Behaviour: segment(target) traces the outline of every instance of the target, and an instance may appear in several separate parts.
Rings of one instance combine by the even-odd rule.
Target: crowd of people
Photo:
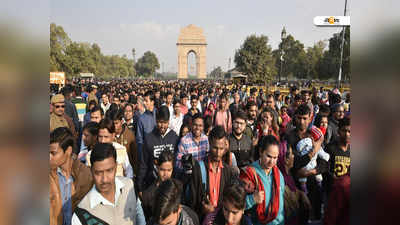
[[[336,88],[330,90],[324,87],[300,88],[292,85],[288,94],[253,88],[248,92],[239,85],[228,85],[204,81],[141,81],[119,80],[86,82],[85,80],[73,79],[60,89],[52,88],[50,92],[50,225],[127,224],[192,225],[209,224],[228,225],[271,224],[303,225],[313,223],[345,225],[349,223],[350,151],[350,93],[343,94]]]

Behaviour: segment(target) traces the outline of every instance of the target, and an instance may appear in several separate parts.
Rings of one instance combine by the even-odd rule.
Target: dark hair
[[[75,86],[74,91],[76,96],[81,96],[82,90],[81,92],[81,87],[79,86]]]
[[[350,118],[346,117],[342,118],[344,119],[339,120],[338,128],[340,129],[346,126],[350,126]]]
[[[50,133],[50,144],[54,143],[58,143],[61,148],[62,148],[64,152],[71,146],[73,151],[75,144],[75,139],[70,129],[66,127],[59,127],[55,129]]]
[[[114,159],[116,163],[117,157],[117,155],[116,150],[112,144],[108,143],[97,143],[93,148],[93,149],[90,156],[90,162],[92,166],[93,166],[95,162],[100,161],[102,161],[110,157],[114,158]]]
[[[329,116],[329,115],[331,111],[329,106],[325,104],[321,104],[319,107],[319,114],[323,114],[324,115]]]
[[[169,114],[169,110],[167,106],[164,105],[162,106],[157,110],[156,115],[156,120],[158,121],[160,120],[165,121],[169,121],[170,116]]]
[[[119,109],[115,110],[108,110],[107,113],[110,112],[108,118],[112,120],[113,121],[118,120],[122,120],[124,115],[124,111],[122,109]]]
[[[330,91],[331,95],[329,97],[329,104],[333,106],[333,105],[341,102],[341,96],[339,94],[335,94],[331,92]]]
[[[89,112],[90,114],[90,106],[93,105],[94,107],[98,105],[95,100],[90,100],[86,107],[86,112]]]
[[[325,114],[318,113],[315,117],[314,121],[314,125],[318,127],[322,126],[321,125],[322,118],[326,117],[327,118],[329,117]]]
[[[99,124],[99,130],[102,129],[106,129],[111,133],[115,133],[115,128],[114,124],[112,120],[108,118],[105,118],[101,120]]]
[[[200,119],[203,120],[204,123],[204,119],[201,114],[202,113],[197,113],[193,115],[192,117],[192,121],[193,123],[196,119]]]
[[[248,118],[246,113],[240,109],[235,113],[234,113],[232,117],[234,121],[235,120],[238,119],[236,118],[242,119],[246,121],[247,119]]]
[[[204,132],[206,133],[211,126],[212,128],[213,122],[212,118],[213,119],[211,115],[208,115],[204,117]]]
[[[191,131],[190,126],[190,124],[184,123],[183,123],[180,129],[179,133],[179,137],[182,138],[183,137],[182,132],[185,127],[188,128],[189,132]]]
[[[215,126],[211,131],[209,135],[209,140],[210,144],[216,142],[214,141],[219,140],[223,138],[226,138],[226,134],[225,130],[222,126],[218,125],[219,126]]]
[[[341,104],[335,103],[337,104],[332,105],[331,108],[332,109],[331,112],[333,113],[338,111],[339,107],[343,107],[343,105]]]
[[[116,103],[112,103],[107,111],[114,111],[119,109],[120,108]]]
[[[124,106],[123,111],[124,112],[125,112],[127,107],[128,107],[128,106],[132,108],[133,111],[134,109],[134,108],[132,104],[130,103],[128,103]]]
[[[173,102],[173,106],[175,106],[177,104],[181,104],[180,99],[174,99]]]
[[[196,95],[191,95],[191,99],[189,100],[198,100],[198,96]],[[196,106],[191,106],[194,107]]]
[[[296,101],[301,100],[301,96],[298,94],[297,93],[294,97],[294,101]]]
[[[260,154],[266,150],[270,145],[275,145],[279,146],[279,143],[277,139],[272,135],[267,135],[262,137],[258,144],[258,149]]]
[[[180,205],[182,188],[180,186],[174,179],[169,179],[162,182],[157,189],[156,192],[154,201],[153,216],[155,223],[157,223],[166,218],[173,213],[177,212]]]
[[[99,130],[99,124],[95,122],[89,122],[85,124],[82,130],[82,131],[87,130],[91,135],[98,136]]]
[[[253,101],[249,101],[246,106],[246,109],[248,110],[251,108],[249,107],[256,106],[258,108],[256,103]]]
[[[137,104],[137,97],[133,95],[130,95],[129,98],[128,103],[133,104]]]
[[[159,155],[158,160],[157,158],[156,163],[159,167],[160,166],[165,162],[172,162],[173,166],[174,164],[174,153],[171,151],[167,149],[164,149]]]
[[[173,95],[171,91],[168,91],[165,95],[166,98],[168,95]]]
[[[187,98],[188,96],[184,93],[183,92],[180,96],[181,101],[183,98]]]
[[[116,97],[120,102],[120,95],[119,94],[115,94],[112,96],[112,100],[114,100]]]
[[[222,99],[228,100],[227,99],[227,95],[224,93],[222,93],[219,97],[220,102]]]
[[[311,111],[309,107],[305,104],[301,104],[300,107],[299,105],[295,112],[295,115],[309,115]]]
[[[223,196],[223,202],[228,202],[232,204],[235,208],[241,210],[245,209],[246,203],[246,194],[247,194],[244,188],[239,184],[234,184],[224,189]]]
[[[97,111],[100,111],[101,116],[105,115],[104,114],[104,111],[103,110],[100,106],[96,104],[97,105],[93,108],[92,109],[91,111],[90,109],[90,114],[91,114]]]
[[[69,96],[73,91],[73,87],[69,84],[67,84],[63,89],[62,87],[61,93],[65,96]]]
[[[147,97],[148,96],[150,100],[150,101],[154,101],[155,97],[153,91],[150,90],[146,92],[145,93],[143,97]]]

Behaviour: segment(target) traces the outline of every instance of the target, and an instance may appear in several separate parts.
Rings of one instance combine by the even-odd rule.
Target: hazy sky
[[[131,49],[136,48],[136,59],[142,56],[144,52],[150,50],[156,54],[160,63],[164,63],[166,71],[177,71],[177,49],[176,44],[180,28],[192,24],[203,28],[207,41],[207,72],[211,71],[215,66],[221,66],[223,70],[227,70],[229,57],[232,58],[231,68],[234,67],[233,59],[235,50],[239,48],[249,34],[268,35],[270,44],[274,50],[279,45],[282,26],[286,27],[287,32],[303,43],[308,47],[320,40],[329,39],[333,33],[339,32],[341,28],[318,28],[313,25],[313,17],[318,16],[336,16],[343,15],[345,1],[297,0],[284,0],[278,1],[256,0],[241,1],[231,0],[139,0],[75,0],[61,1],[52,0],[50,6],[50,21],[62,26],[72,40],[99,44],[104,54],[125,54],[132,59]]]

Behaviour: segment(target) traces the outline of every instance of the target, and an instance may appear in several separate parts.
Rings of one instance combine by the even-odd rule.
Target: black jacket
[[[208,174],[209,166],[209,162],[208,157],[204,160],[206,171],[207,182],[206,180],[206,189],[205,191],[202,183],[202,179],[200,166],[197,160],[193,168],[192,176],[192,180],[190,185],[191,189],[191,196],[192,201],[191,203],[191,207],[199,216],[200,219],[204,216],[202,202],[203,200],[207,199],[207,195],[209,195],[209,178]],[[222,203],[223,194],[225,187],[230,186],[233,180],[233,172],[230,166],[223,162],[223,167],[221,177],[219,194],[218,203],[218,208]]]
[[[229,147],[230,151],[234,154],[236,158],[237,164],[239,168],[251,164],[254,160],[254,151],[251,138],[245,134],[244,133],[239,141],[232,133],[228,136],[229,143]]]
[[[139,174],[137,179],[138,187],[138,191],[140,192],[144,190],[152,184],[155,180],[157,176],[156,173],[154,161],[156,158],[157,160],[159,155],[163,150],[167,149],[171,151],[175,154],[179,138],[174,131],[170,130],[166,132],[169,132],[162,138],[157,128],[154,128],[152,132],[146,135],[145,135],[143,148],[141,152]]]

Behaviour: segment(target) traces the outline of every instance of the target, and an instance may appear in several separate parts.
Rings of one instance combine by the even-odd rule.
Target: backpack
[[[74,212],[76,212],[75,213],[79,219],[82,225],[94,225],[92,224],[101,225],[108,225],[110,224],[97,217],[93,215],[86,210],[82,208],[77,207]]]
[[[198,162],[200,166],[201,176],[201,180],[204,190],[207,190],[207,175],[205,166],[204,161],[198,161]],[[185,194],[184,192],[186,202],[190,202],[192,191],[190,185],[191,184],[187,185],[185,189]]]

